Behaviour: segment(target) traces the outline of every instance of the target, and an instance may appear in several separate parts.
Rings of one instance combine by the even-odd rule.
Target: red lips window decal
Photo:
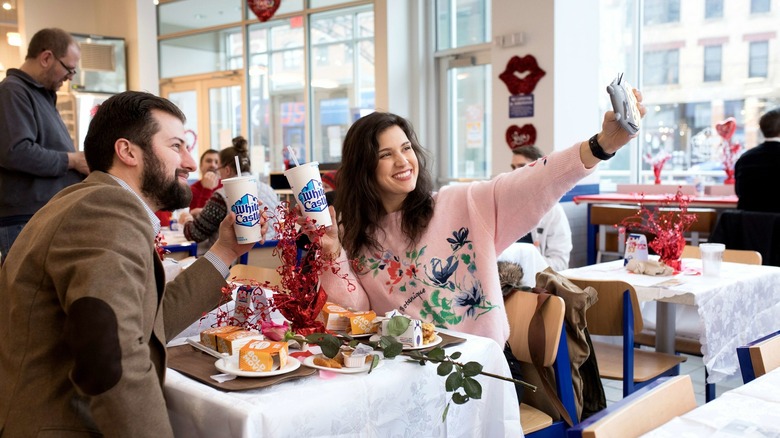
[[[509,91],[512,95],[523,94],[530,94],[535,88],[540,79],[547,73],[539,67],[534,56],[530,55],[522,57],[514,56],[510,59],[504,72],[498,76],[507,86]]]

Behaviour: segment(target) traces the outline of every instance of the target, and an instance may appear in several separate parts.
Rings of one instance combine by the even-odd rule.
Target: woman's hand
[[[337,258],[340,254],[341,250],[341,246],[338,234],[338,229],[336,215],[333,206],[328,207],[332,225],[326,228],[326,232],[321,236],[320,243],[322,250],[322,254],[326,257],[333,259]],[[307,221],[305,216],[301,214],[298,219],[298,224],[302,227],[302,231],[313,241],[315,236],[316,225],[309,221]],[[300,206],[296,204],[296,207],[300,213]]]
[[[631,135],[624,129],[621,126],[616,117],[614,111],[609,111],[605,114],[602,126],[602,131],[597,135],[597,140],[606,153],[611,154],[616,152],[631,140],[638,135],[638,133]],[[637,107],[642,118],[646,113],[646,109],[642,102],[642,94],[638,89],[632,89],[637,100]]]
[[[632,139],[638,135],[638,133],[631,135],[618,122],[614,111],[607,111],[604,116],[601,132],[597,133],[596,140],[606,154],[614,154]],[[591,151],[589,145],[589,141],[586,140],[580,144],[580,157],[586,168],[591,168],[598,164],[601,160],[595,157]],[[642,118],[646,113],[646,109],[642,102],[642,95],[639,90],[633,89],[634,94],[637,100],[637,107]]]

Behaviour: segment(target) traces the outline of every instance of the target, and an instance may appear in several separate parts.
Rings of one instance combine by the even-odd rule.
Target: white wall
[[[521,45],[505,48],[494,46],[492,50],[493,82],[492,170],[494,175],[505,171],[512,154],[505,140],[505,132],[509,126],[531,124],[536,128],[537,135],[536,146],[546,153],[569,147],[575,143],[586,140],[601,129],[601,120],[598,107],[600,93],[606,94],[606,84],[598,84],[598,2],[594,0],[558,0],[541,2],[530,0],[493,0],[492,23],[494,37],[522,32],[525,42]],[[505,69],[508,61],[514,56],[523,57],[530,54],[535,57],[538,64],[546,73],[534,90],[534,116],[526,118],[510,118],[508,112],[509,91],[499,76]],[[571,266],[584,265],[586,261],[587,213],[585,207],[563,202],[572,229],[574,249],[571,255]],[[592,176],[583,180],[581,184],[597,183],[597,177]]]

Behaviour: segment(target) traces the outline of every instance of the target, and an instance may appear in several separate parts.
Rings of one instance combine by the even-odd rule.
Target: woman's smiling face
[[[397,125],[389,128],[379,134],[377,141],[379,145],[376,178],[383,204],[387,213],[398,211],[407,195],[415,189],[418,175],[418,160],[411,143],[402,129]]]

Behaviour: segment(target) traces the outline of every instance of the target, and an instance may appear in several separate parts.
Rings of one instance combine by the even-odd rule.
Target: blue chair
[[[743,380],[745,384],[776,368],[780,367],[780,330],[754,341],[746,345],[737,348],[737,353]]]
[[[593,344],[601,378],[623,381],[623,397],[627,396],[643,386],[662,376],[679,375],[679,364],[687,360],[686,357],[635,348],[634,335],[642,331],[643,323],[634,287],[626,282],[614,280],[570,279],[573,283],[582,288],[593,287],[598,293],[598,301],[589,308],[586,314],[588,327],[591,336],[619,336],[623,338],[620,345],[594,341]]]
[[[585,420],[577,426],[568,429],[567,434],[568,438],[598,438],[613,437],[630,438],[639,436],[656,428],[676,417],[684,414],[692,410],[697,406],[691,380],[689,375],[661,378],[646,386]]]
[[[563,408],[575,425],[578,421],[575,404],[566,334],[563,324],[565,305],[562,299],[556,296],[549,296],[539,310],[544,325],[544,351],[540,352],[530,345],[531,324],[539,301],[539,295],[517,290],[505,299],[505,306],[510,326],[510,336],[508,342],[513,353],[518,360],[529,364],[533,363],[532,350],[541,357],[540,365],[544,367],[552,367],[555,375],[555,394],[562,404]],[[555,419],[547,413],[524,403],[520,405],[520,417],[524,435],[531,438],[552,437],[564,437],[567,424],[563,419]],[[545,388],[539,387],[536,392],[543,392]]]

